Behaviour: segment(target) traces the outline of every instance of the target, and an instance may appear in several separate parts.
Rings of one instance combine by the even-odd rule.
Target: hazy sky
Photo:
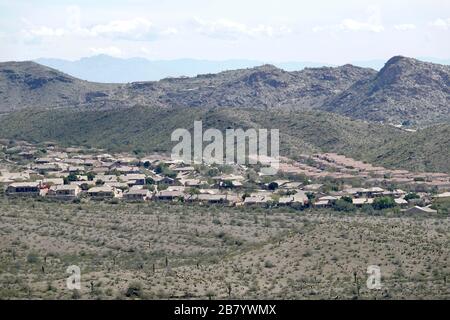
[[[353,0],[312,0],[307,1],[289,0],[266,1],[262,0],[181,0],[148,1],[134,0],[120,1],[114,0],[96,1],[80,0],[76,1],[48,0],[31,1],[15,0],[0,0],[0,60],[22,60],[46,57],[73,59],[103,53],[120,57],[145,57],[151,59],[165,59],[188,58],[219,60],[228,59],[250,59],[268,61],[313,61],[337,64],[358,60],[385,59],[398,54],[414,57],[450,58],[450,0],[375,0],[371,1]]]

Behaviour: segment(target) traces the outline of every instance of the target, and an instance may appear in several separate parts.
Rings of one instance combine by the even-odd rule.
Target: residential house
[[[195,168],[191,166],[188,166],[184,167],[180,167],[171,169],[176,172],[186,173],[190,173],[195,171]]]
[[[408,201],[402,198],[395,198],[394,200],[397,205],[402,206],[406,206],[408,205]]]
[[[264,205],[272,201],[272,198],[267,196],[262,195],[260,196],[254,196],[246,197],[244,200],[244,205],[252,206],[257,205]]]
[[[201,186],[203,182],[198,179],[181,179],[179,180],[181,184],[187,187],[199,187]]]
[[[374,199],[370,198],[354,198],[356,199],[352,199],[352,203],[356,206],[359,207],[364,205],[371,204],[374,202]]]
[[[138,185],[145,185],[146,183],[146,175],[144,174],[127,174],[119,177],[120,180],[127,183],[129,186]]]
[[[60,170],[60,166],[58,164],[54,163],[48,163],[44,164],[40,164],[33,166],[33,169],[40,174],[45,174],[51,172],[55,172]]]
[[[179,191],[184,193],[187,188],[184,186],[170,186],[165,190],[170,191]]]
[[[129,188],[129,185],[127,183],[111,181],[112,182],[106,182],[104,185],[112,187],[119,189],[123,191]]]
[[[179,191],[171,191],[166,190],[158,192],[157,192],[154,197],[154,198],[158,200],[169,201],[175,201],[180,199],[184,199],[184,193]]]
[[[49,157],[42,157],[44,158],[39,158],[35,159],[35,163],[38,164],[45,164],[50,163],[54,161],[54,159]]]
[[[118,177],[115,175],[97,175],[94,179],[95,182],[100,181],[105,182],[103,183],[112,182],[116,182],[118,181]]]
[[[318,208],[322,208],[329,207],[333,204],[328,200],[321,200],[314,202],[314,207]]]
[[[103,199],[118,198],[122,197],[122,191],[119,189],[106,185],[102,186],[99,186],[91,188],[88,190],[88,194],[91,198],[96,199]]]
[[[240,202],[240,198],[239,197],[235,195],[221,194],[200,194],[196,195],[186,195],[184,199],[188,202],[197,202],[201,203],[218,204],[229,205],[234,205],[239,202]]]
[[[306,191],[314,192],[318,192],[323,186],[323,184],[310,184],[305,186],[302,188]]]
[[[302,183],[300,182],[290,182],[283,184],[281,187],[281,188],[286,189],[299,189],[302,185]]]
[[[278,201],[278,204],[281,205],[300,205],[302,206],[308,203],[308,198],[305,193],[301,192],[293,195],[280,197]]]
[[[81,188],[79,186],[75,185],[55,185],[50,187],[48,194],[49,197],[51,197],[64,200],[69,200],[77,198],[81,192]]]
[[[157,185],[173,185],[175,184],[175,180],[169,177],[165,177],[157,175],[154,175],[150,177]]]
[[[96,186],[96,185],[94,181],[73,181],[68,185],[75,185],[79,187],[83,190],[87,190],[92,187]]]
[[[36,196],[43,195],[43,189],[40,188],[40,182],[17,182],[9,185],[6,190],[6,194],[10,195],[27,196]]]
[[[112,169],[122,174],[135,174],[140,173],[140,169],[138,167],[134,166],[119,166],[115,168]]]
[[[86,172],[85,171],[85,167],[83,166],[69,166],[68,171],[70,173]]]
[[[64,183],[64,179],[60,178],[46,178],[42,180],[42,184],[49,186],[54,185],[63,185]]]
[[[123,194],[123,196],[124,200],[131,201],[144,201],[150,199],[152,196],[151,192],[149,190],[145,189],[131,189]]]

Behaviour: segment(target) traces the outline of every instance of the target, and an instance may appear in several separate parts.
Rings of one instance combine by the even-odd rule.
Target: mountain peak
[[[277,67],[271,64],[265,64],[251,68],[250,69],[250,70],[255,71],[269,72],[278,71],[284,71],[284,70]]]
[[[401,61],[405,62],[406,61],[415,60],[415,59],[407,57],[400,55],[396,55],[389,59],[386,63],[386,65],[389,65],[397,63]]]

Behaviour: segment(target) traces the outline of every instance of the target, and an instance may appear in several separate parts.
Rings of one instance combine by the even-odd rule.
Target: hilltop
[[[77,79],[61,72],[38,64],[33,62],[6,62],[0,64],[0,113],[9,112],[31,107],[36,108],[53,108],[67,106],[79,105],[90,100],[94,96],[96,92],[106,92],[112,87],[106,84],[93,83]]]
[[[358,81],[347,90],[336,97],[329,100],[322,109],[357,118],[374,121],[384,121],[398,123],[403,121],[417,123],[427,123],[438,122],[443,119],[449,119],[450,107],[450,67],[436,64],[423,62],[414,59],[399,56],[391,58],[382,69],[373,78]]]

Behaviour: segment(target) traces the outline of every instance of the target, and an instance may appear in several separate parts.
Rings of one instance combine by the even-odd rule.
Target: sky
[[[318,0],[310,1],[288,0],[174,0],[156,1],[130,0],[126,1],[110,0],[80,0],[76,1],[54,0],[27,1],[21,0],[0,0],[0,61],[19,60],[29,60],[39,58],[58,58],[72,60],[99,54],[106,54],[121,58],[142,57],[154,60],[188,58],[215,60],[246,59],[265,61],[310,61],[334,64],[377,59],[387,59],[395,55],[450,59],[450,0],[372,0]]]

